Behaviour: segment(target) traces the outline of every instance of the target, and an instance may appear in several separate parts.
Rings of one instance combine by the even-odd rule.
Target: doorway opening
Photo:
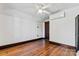
[[[48,42],[49,40],[49,21],[45,22],[45,38]]]

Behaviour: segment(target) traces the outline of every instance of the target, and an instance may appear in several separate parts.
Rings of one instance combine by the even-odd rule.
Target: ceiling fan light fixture
[[[39,8],[38,13],[42,13],[43,11],[40,9]]]

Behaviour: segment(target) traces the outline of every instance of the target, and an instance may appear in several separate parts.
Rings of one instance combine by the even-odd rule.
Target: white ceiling
[[[42,13],[44,14],[40,14],[36,13],[38,12],[38,9],[35,7],[39,4],[37,3],[11,3],[7,4],[7,3],[4,5],[10,8],[14,8],[21,11],[25,13],[28,13],[33,16],[43,19],[47,19],[48,18],[48,14]],[[49,7],[45,9],[48,11],[52,14],[53,14],[65,9],[70,8],[77,6],[79,6],[79,4],[77,3],[47,3],[46,5],[50,6]]]

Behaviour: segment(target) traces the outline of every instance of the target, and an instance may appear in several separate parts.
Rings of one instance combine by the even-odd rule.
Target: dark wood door
[[[45,39],[48,39],[49,41],[49,21],[45,22]]]

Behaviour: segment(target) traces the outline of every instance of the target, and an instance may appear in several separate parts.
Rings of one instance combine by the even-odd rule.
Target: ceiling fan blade
[[[45,10],[44,10],[41,12],[48,14],[49,14],[51,13]]]
[[[49,7],[48,5],[46,6],[41,7],[41,9],[45,9]]]
[[[36,9],[41,9],[43,6],[41,4],[37,4],[35,5]]]
[[[37,4],[36,7],[38,9],[45,9],[49,7],[49,5],[47,4]]]

